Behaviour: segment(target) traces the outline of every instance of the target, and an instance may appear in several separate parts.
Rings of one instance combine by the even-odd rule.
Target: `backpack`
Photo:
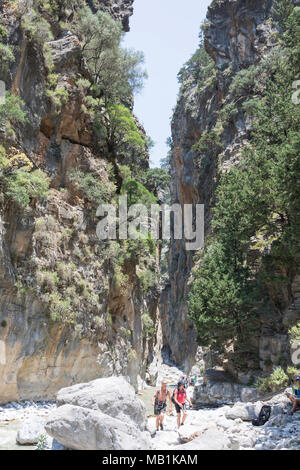
[[[269,419],[271,414],[271,406],[267,405],[264,405],[261,409],[259,416],[257,419],[252,420],[252,424],[255,426],[261,426],[265,424]]]
[[[174,397],[175,392],[179,390],[177,389],[178,388],[174,389],[171,400],[173,404],[176,404]],[[186,391],[184,391],[184,392],[186,396]]]

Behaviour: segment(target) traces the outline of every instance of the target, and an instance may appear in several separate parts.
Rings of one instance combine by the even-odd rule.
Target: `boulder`
[[[167,450],[172,446],[176,446],[180,444],[181,444],[180,440],[176,431],[158,431],[152,440],[152,444],[154,449],[157,450]]]
[[[68,449],[79,450],[147,450],[151,448],[149,433],[140,431],[138,427],[127,421],[122,421],[101,412],[101,411],[68,404],[61,406],[52,412],[46,425],[46,429],[47,433]]]
[[[244,421],[250,421],[253,419],[257,418],[259,413],[262,406],[262,403],[254,403],[256,404],[248,403],[237,403],[231,408],[227,410],[226,409],[225,415],[227,419],[240,419]]]
[[[57,409],[50,414],[46,426],[46,432],[66,448],[81,450],[146,450],[151,448],[150,435],[146,430],[147,419],[145,405],[136,397],[134,389],[123,377],[113,377],[94,380],[90,383],[80,384],[60,390],[57,395]]]
[[[121,420],[125,422],[131,422],[144,431],[147,423],[146,412],[146,408],[143,402],[137,398],[133,387],[122,377],[111,377],[98,379],[90,382],[61,389],[58,393],[56,402],[58,407],[67,404],[78,406],[89,409],[98,410],[110,416]]]
[[[201,435],[190,442],[186,444],[176,447],[176,451],[179,450],[225,450],[230,449],[231,443],[227,436],[222,432],[216,429],[210,429],[206,431]]]
[[[187,443],[193,440],[203,433],[204,431],[203,427],[186,424],[186,425],[183,426],[179,428],[178,433],[182,443]]]
[[[21,445],[28,445],[37,444],[39,440],[40,436],[44,435],[46,434],[45,429],[45,419],[38,417],[32,417],[24,422],[19,429],[16,438],[16,442]]]

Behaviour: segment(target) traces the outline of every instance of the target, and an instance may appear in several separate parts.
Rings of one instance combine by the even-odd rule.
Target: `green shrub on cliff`
[[[22,207],[24,208],[29,205],[31,199],[40,199],[44,197],[48,194],[49,185],[50,181],[46,174],[40,170],[36,170],[32,172],[25,171],[22,169],[18,169],[12,174],[7,177],[5,183],[5,194]]]
[[[8,69],[9,64],[11,64],[15,59],[15,57],[13,49],[9,44],[5,44],[4,42],[5,38],[8,34],[8,32],[4,26],[2,24],[0,19],[0,67],[2,72],[6,72]]]
[[[115,190],[115,186],[112,182],[108,181],[101,180],[97,178],[91,173],[85,173],[78,169],[74,169],[69,176],[70,181],[74,184],[76,188],[79,188],[86,198],[96,205],[105,202],[110,201],[114,194]]]
[[[181,69],[178,74],[178,80],[180,84],[184,85],[188,80],[192,80],[200,85],[198,87],[203,87],[211,77],[215,75],[215,69],[216,71],[215,63],[206,51],[203,44],[203,41],[201,41],[198,49]]]
[[[26,121],[26,112],[23,110],[24,106],[24,102],[19,96],[15,96],[8,91],[6,93],[5,103],[0,105],[0,126],[5,125],[8,132],[13,134],[13,130],[12,126],[16,124],[24,124]]]

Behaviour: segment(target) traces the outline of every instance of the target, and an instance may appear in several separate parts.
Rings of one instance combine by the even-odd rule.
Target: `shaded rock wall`
[[[182,85],[172,122],[172,134],[174,149],[171,161],[173,179],[172,194],[172,202],[182,204],[205,204],[205,226],[206,238],[210,232],[211,210],[214,203],[214,195],[219,175],[238,162],[241,151],[249,136],[249,123],[241,111],[226,125],[222,133],[222,149],[217,158],[213,158],[208,154],[202,157],[192,151],[192,147],[206,131],[210,131],[216,124],[218,112],[228,101],[229,87],[235,74],[248,66],[258,64],[275,46],[270,16],[272,0],[215,0],[209,7],[205,24],[204,47],[215,63],[215,74],[205,83],[196,82],[190,75]],[[175,240],[171,244],[169,263],[170,281],[161,298],[162,323],[165,347],[169,349],[177,364],[183,364],[188,372],[195,362],[204,360],[206,366],[212,364],[210,354],[203,355],[203,351],[197,348],[195,331],[188,318],[187,300],[194,261],[194,253],[185,251],[184,242]],[[270,298],[280,297],[287,310],[280,312],[276,308],[270,317],[261,316],[261,330],[253,341],[256,346],[261,369],[267,370],[264,361],[280,364],[280,358],[289,356],[287,325],[292,323],[287,319],[299,317],[298,300],[299,279],[295,278],[290,287],[282,290],[279,285],[270,294]],[[247,383],[247,379],[241,374],[239,379]],[[249,364],[250,370],[253,365]]]
[[[53,399],[60,388],[101,377],[123,374],[137,388],[142,386],[148,360],[152,360],[155,339],[146,339],[143,334],[142,313],[147,310],[155,322],[159,322],[157,306],[157,293],[152,291],[148,297],[141,292],[134,272],[128,268],[128,283],[121,288],[113,282],[114,272],[110,263],[110,255],[100,246],[96,236],[96,220],[90,204],[76,191],[69,177],[72,169],[77,166],[84,172],[88,172],[105,184],[109,184],[108,161],[95,148],[92,122],[89,116],[82,112],[83,95],[76,85],[76,79],[89,77],[81,52],[79,41],[72,33],[58,29],[53,41],[48,43],[54,62],[54,73],[58,73],[58,85],[69,91],[67,100],[60,109],[54,101],[46,95],[46,72],[44,58],[38,44],[25,38],[17,13],[4,10],[1,15],[9,33],[9,44],[16,47],[16,60],[4,78],[7,88],[24,100],[28,119],[25,126],[15,126],[15,136],[9,137],[0,132],[0,141],[21,149],[37,167],[43,170],[51,179],[51,191],[47,198],[23,211],[5,200],[1,207],[0,220],[0,339],[5,346],[6,361],[0,363],[0,402],[31,399],[36,400]],[[76,289],[76,281],[86,286],[86,301],[82,300],[77,312],[81,320],[81,330],[53,322],[41,294],[34,281],[37,270],[52,270],[59,263],[74,267],[74,285],[69,287]],[[119,0],[115,2],[103,0],[90,3],[93,8],[103,8],[123,23],[124,30],[128,30],[133,0]],[[148,168],[148,156],[145,152],[143,167]]]

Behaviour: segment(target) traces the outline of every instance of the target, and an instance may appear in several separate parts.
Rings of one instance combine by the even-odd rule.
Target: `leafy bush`
[[[38,271],[36,276],[38,285],[42,288],[44,292],[48,292],[49,293],[54,292],[56,291],[59,284],[59,277],[57,273],[52,271]]]
[[[26,112],[23,111],[24,103],[20,97],[13,95],[8,91],[6,93],[6,98],[5,103],[0,105],[0,126],[6,125],[7,128],[11,133],[12,131],[11,125],[19,123],[23,125],[26,121]]]
[[[156,204],[157,200],[155,196],[149,191],[140,183],[134,179],[130,178],[124,182],[121,192],[122,195],[127,195],[128,201],[128,205],[129,207],[134,204],[142,204],[149,208],[152,204]]]
[[[152,168],[147,171],[147,172],[144,179],[144,184],[147,189],[155,195],[157,196],[159,191],[167,191],[169,188],[171,177],[168,173],[164,168]]]
[[[74,323],[75,317],[76,316],[73,311],[71,304],[71,299],[65,298],[57,292],[53,292],[48,298],[50,314],[50,317],[53,322],[62,322],[67,324],[70,323],[70,324]]]
[[[142,314],[143,330],[143,336],[146,338],[154,337],[155,333],[154,323],[148,312],[146,312]]]
[[[192,80],[199,84],[200,87],[203,87],[211,77],[215,75],[216,68],[215,63],[211,57],[206,52],[202,41],[198,49],[189,60],[182,68],[178,74],[178,80],[180,84],[184,84],[188,80]]]
[[[1,60],[0,65],[2,72],[6,72],[8,70],[8,66],[15,60],[15,56],[12,47],[7,44],[4,44],[4,40],[8,33],[5,27],[1,24],[1,19],[0,21],[0,54]]]
[[[54,39],[51,29],[50,25],[41,14],[38,10],[32,7],[32,5],[29,7],[27,12],[22,15],[22,25],[27,34],[28,38],[32,41],[34,40],[41,44]]]
[[[298,323],[289,329],[290,342],[291,344],[297,341],[300,341],[300,322]]]
[[[97,205],[106,201],[110,201],[113,196],[115,191],[115,187],[113,183],[108,181],[101,181],[94,176],[90,173],[85,173],[78,169],[72,171],[69,177],[70,181],[76,185],[84,194],[91,202]]]
[[[138,278],[143,291],[146,292],[156,285],[156,274],[153,270],[149,269],[142,269],[138,271],[137,272],[137,276]]]
[[[24,208],[29,205],[31,199],[39,199],[44,197],[48,194],[49,184],[49,178],[40,170],[36,170],[32,172],[25,171],[22,169],[18,169],[11,175],[7,177],[5,194],[22,207]]]
[[[261,393],[274,392],[279,390],[289,385],[289,378],[288,376],[281,367],[276,367],[270,376],[265,378],[259,378],[256,384],[256,386],[259,390]]]

